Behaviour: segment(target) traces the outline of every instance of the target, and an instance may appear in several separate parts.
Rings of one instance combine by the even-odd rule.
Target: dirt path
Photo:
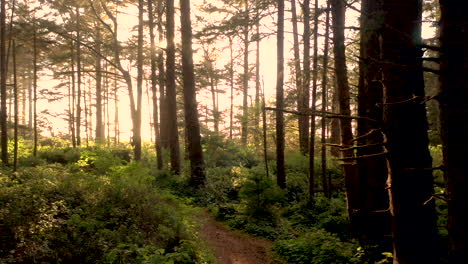
[[[219,264],[271,264],[272,262],[269,256],[272,246],[270,242],[265,240],[230,230],[220,223],[215,221],[207,212],[203,212],[200,216],[201,226],[199,233],[201,238],[205,240],[208,247],[213,249],[217,260]]]

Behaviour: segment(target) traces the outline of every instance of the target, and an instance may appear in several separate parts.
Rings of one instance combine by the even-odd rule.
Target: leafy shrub
[[[294,239],[279,240],[275,243],[273,251],[288,263],[307,264],[327,264],[338,263],[342,264],[349,263],[355,263],[359,261],[355,255],[355,249],[359,248],[354,242],[343,242],[336,236],[322,229],[315,229]]]
[[[0,174],[0,231],[7,236],[6,240],[1,239],[0,262],[8,260],[13,263],[190,263],[208,262],[208,256],[198,247],[199,243],[192,228],[194,224],[187,215],[193,214],[191,209],[161,198],[158,191],[152,184],[152,179],[148,174],[148,169],[136,163],[112,167],[107,175],[100,176],[87,173],[70,173],[66,167],[57,164],[23,169],[16,174],[16,178]]]
[[[71,148],[68,147],[64,148],[46,147],[42,147],[38,153],[38,157],[45,160],[48,163],[55,163],[66,164],[76,162],[80,159],[81,154],[79,149]]]
[[[275,205],[284,200],[284,192],[278,187],[276,183],[272,178],[266,177],[262,169],[258,168],[255,168],[250,171],[250,174],[242,186],[240,193],[241,198],[246,207],[245,213],[249,216],[259,219],[267,218],[271,220],[271,217],[274,216],[273,209]]]
[[[93,150],[83,150],[80,157],[77,161],[77,165],[83,169],[94,172],[100,174],[104,174],[109,173],[109,170],[113,167],[123,165],[127,163],[126,161],[120,158],[114,154],[114,150],[109,150],[97,148]]]
[[[236,144],[232,141],[226,140],[223,136],[208,133],[202,140],[204,151],[204,155],[207,168],[214,167],[229,167],[240,166],[248,168],[251,168],[259,164],[258,163],[255,153],[249,148],[242,147],[238,144]]]

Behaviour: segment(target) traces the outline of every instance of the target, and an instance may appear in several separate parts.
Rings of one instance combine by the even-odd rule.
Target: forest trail
[[[206,241],[207,246],[212,249],[219,264],[269,264],[273,263],[270,256],[272,245],[269,241],[241,233],[237,231],[230,230],[222,224],[216,221],[205,210],[199,217],[201,225],[199,232],[201,238]]]

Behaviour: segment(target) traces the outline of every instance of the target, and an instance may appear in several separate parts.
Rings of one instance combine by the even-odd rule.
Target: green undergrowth
[[[238,163],[221,166],[216,155],[208,153],[206,157],[216,159],[213,161],[207,160],[207,164],[217,164],[218,166],[206,166],[206,184],[201,190],[194,190],[189,185],[189,172],[184,172],[180,177],[174,177],[166,171],[155,171],[156,182],[176,195],[184,198],[187,202],[200,206],[207,207],[216,219],[225,223],[231,227],[253,235],[263,237],[273,241],[273,253],[276,263],[376,263],[367,261],[369,253],[361,248],[357,242],[350,238],[345,199],[343,192],[335,191],[333,199],[325,199],[321,193],[317,193],[315,205],[310,208],[307,203],[308,193],[308,158],[298,153],[288,153],[286,162],[287,176],[287,188],[283,190],[277,187],[274,163],[269,164],[270,175],[265,174],[265,165],[260,161],[244,163],[251,156],[244,158],[238,158],[243,153],[239,151],[235,156]],[[339,190],[343,184],[340,167],[330,160],[329,173],[332,183]],[[386,263],[386,256],[382,255],[382,263]],[[217,149],[209,146],[205,150]],[[222,159],[230,159],[224,155]],[[321,171],[317,171],[318,178]],[[322,187],[318,184],[317,189]]]
[[[0,263],[213,263],[213,259],[207,249],[202,247],[196,232],[197,224],[192,216],[198,214],[193,208],[182,203],[180,199],[157,187],[148,167],[140,163],[128,162],[125,151],[119,150],[53,148],[42,148],[37,158],[25,157],[23,164],[29,162],[31,166],[23,166],[15,173],[3,168],[0,177]]]

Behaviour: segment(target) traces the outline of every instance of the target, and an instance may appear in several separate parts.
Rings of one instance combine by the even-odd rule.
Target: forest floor
[[[272,243],[264,239],[259,238],[246,234],[231,230],[229,228],[213,219],[207,212],[203,212],[200,216],[201,227],[199,231],[200,237],[205,240],[208,247],[213,250],[215,256],[219,264],[269,264],[273,263],[270,254],[272,246]]]

